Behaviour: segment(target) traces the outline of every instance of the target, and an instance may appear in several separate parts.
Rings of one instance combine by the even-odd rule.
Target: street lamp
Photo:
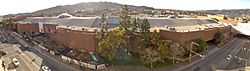
[[[193,42],[191,42],[191,47],[189,57],[189,62],[191,62],[192,52],[192,44],[194,44],[198,46],[199,46],[197,43]]]
[[[193,47],[192,44],[194,44],[198,46],[200,45],[194,42],[191,42],[191,47],[189,57],[189,62],[191,62],[192,53],[194,53],[199,56],[202,57],[203,60],[204,56],[204,55],[199,54],[193,51],[192,48]]]
[[[241,60],[243,60],[247,63],[245,63],[245,67],[247,67],[247,64],[248,60],[240,57],[235,56],[235,58],[237,58]]]

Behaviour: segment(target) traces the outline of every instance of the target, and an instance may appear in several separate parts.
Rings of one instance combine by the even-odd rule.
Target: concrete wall
[[[96,38],[95,37],[95,33],[93,33],[82,31],[73,31],[61,29],[59,29],[55,32],[57,33],[50,34],[50,38],[56,41],[57,42],[61,43],[71,48],[79,49],[87,51],[94,51],[97,46]]]

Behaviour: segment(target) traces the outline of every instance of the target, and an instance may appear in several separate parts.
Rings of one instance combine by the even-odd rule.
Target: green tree
[[[207,45],[206,41],[202,40],[203,39],[199,39],[195,42],[199,45],[195,45],[198,47],[196,51],[198,52],[202,52]]]
[[[106,20],[106,17],[103,13],[101,17],[101,22],[99,23],[100,31],[97,31],[97,37],[98,41],[102,40],[107,34],[108,30],[108,24]]]
[[[155,29],[154,32],[150,34],[150,42],[151,46],[155,46],[153,47],[157,46],[157,45],[160,40],[160,35]]]
[[[120,20],[119,21],[119,25],[120,23],[119,28],[125,30],[126,33],[130,32],[129,31],[129,29],[131,25],[131,17],[129,15],[129,8],[128,10],[127,5],[125,5],[124,9],[123,7],[119,15]]]
[[[125,31],[123,30],[118,29],[114,29],[110,31],[107,33],[107,36],[104,36],[103,39],[98,42],[98,47],[96,52],[101,56],[105,58],[110,61],[114,60],[115,59],[117,55],[116,56],[117,52],[117,48],[121,46],[121,45],[125,43],[124,38]]]
[[[224,38],[224,35],[221,33],[216,33],[215,36],[215,42],[217,43],[221,43]]]
[[[138,20],[140,19],[133,18],[132,19],[130,15],[129,17],[131,11],[128,9],[127,5],[125,5],[124,9],[123,7],[120,13],[119,14],[119,19],[120,17],[119,22],[120,25],[119,26],[120,29],[125,31],[125,35],[124,33],[126,43],[122,46],[127,46],[129,42],[130,44],[131,42],[129,41],[132,41],[132,44],[135,40],[136,35],[136,31],[138,30],[138,22],[139,24]],[[133,45],[132,46],[133,48]]]
[[[150,30],[150,25],[147,19],[143,19],[143,23],[141,23],[140,37],[140,46],[141,48],[145,48],[149,46],[150,44],[150,36],[151,34],[149,28]]]
[[[167,40],[160,40],[158,43],[158,51],[162,58],[164,59],[168,57],[169,55],[169,49],[171,42]]]

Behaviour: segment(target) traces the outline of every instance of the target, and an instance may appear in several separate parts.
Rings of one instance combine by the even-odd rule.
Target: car
[[[244,50],[246,50],[246,48],[241,48]]]
[[[229,55],[225,58],[228,60],[230,60],[232,57],[232,55]]]
[[[14,64],[16,67],[19,66],[20,63],[19,62],[16,58],[13,58],[12,60]]]
[[[43,65],[45,66],[42,66],[42,70],[45,71],[51,71],[51,69],[47,66]]]

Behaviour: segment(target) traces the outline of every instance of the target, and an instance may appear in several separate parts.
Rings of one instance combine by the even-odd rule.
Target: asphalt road
[[[241,60],[241,62],[239,63],[236,62],[238,61],[237,58],[233,58],[232,60],[234,61],[232,61],[223,69],[228,70],[237,69],[244,68],[246,64],[246,61],[245,60]],[[246,49],[242,49],[235,55],[238,57],[245,59],[250,60],[250,55],[249,57],[250,53],[250,42],[249,41],[247,42],[243,45],[244,46],[242,47]],[[247,64],[250,64],[249,60],[247,63]],[[248,66],[250,65],[246,65]]]
[[[63,63],[48,55],[42,52],[40,47],[36,46],[31,46],[23,39],[18,36],[12,32],[6,32],[12,35],[15,39],[16,40],[22,45],[28,45],[28,47],[29,47],[27,52],[31,52],[35,54],[30,54],[31,56],[29,57],[37,57],[42,59],[41,62],[42,60],[42,65],[45,65],[51,68],[52,70],[53,71],[81,71],[81,70],[68,65]],[[37,60],[36,58],[35,60]]]
[[[227,44],[220,48],[223,48],[219,50],[213,54],[207,57],[199,62],[196,63],[191,66],[185,68],[180,71],[215,71],[217,69],[224,69],[228,67],[230,68],[231,64],[229,63],[234,63],[235,61],[234,62],[233,58],[230,60],[226,60],[226,58],[228,55],[232,55],[233,57],[237,54],[243,51],[241,50],[244,44],[248,41],[247,39],[237,38],[231,41],[231,42]],[[243,54],[242,56],[244,56]]]

